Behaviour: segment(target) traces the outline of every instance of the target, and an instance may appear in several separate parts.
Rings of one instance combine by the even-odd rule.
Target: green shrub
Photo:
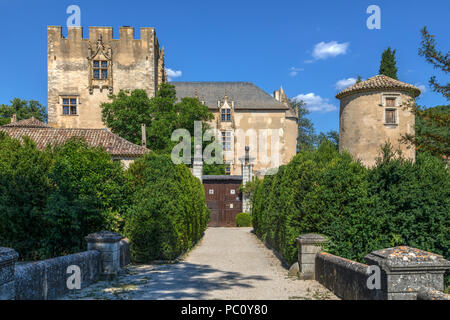
[[[250,214],[242,212],[236,215],[236,226],[239,227],[248,227],[252,226],[252,219]]]
[[[48,227],[43,216],[48,197],[54,187],[47,177],[53,162],[49,151],[39,151],[34,142],[25,137],[22,145],[19,140],[12,139],[0,131],[0,246],[14,248],[19,254],[21,259],[28,260],[39,259],[45,256],[43,249],[43,238],[48,235]]]
[[[176,165],[172,163],[170,156],[156,154],[152,152],[138,160],[130,166],[129,173],[137,190],[134,199],[134,203],[128,211],[125,226],[125,234],[130,240],[131,258],[136,262],[144,263],[160,259],[174,259],[193,246],[195,242],[201,238],[209,220],[209,211],[206,206],[203,186],[199,180],[193,176],[185,165]]]
[[[446,259],[450,259],[450,233],[448,227],[450,223],[450,175],[442,160],[427,154],[419,154],[415,163],[396,157],[387,145],[383,150],[383,155],[374,168],[368,170],[358,162],[353,161],[348,154],[340,154],[326,142],[316,150],[302,151],[296,155],[288,165],[281,167],[275,176],[267,176],[256,184],[252,202],[253,225],[257,236],[277,250],[291,263],[297,260],[296,236],[311,232],[324,234],[329,240],[325,249],[329,252],[350,259],[362,262],[365,255],[375,250],[400,245],[406,245],[444,255]]]
[[[38,150],[33,142],[25,137],[23,144],[0,133],[0,246],[11,247],[18,251],[22,260],[35,260],[53,257],[85,250],[84,237],[89,233],[106,229],[121,232],[122,216],[128,204],[128,198],[131,192],[124,173],[119,163],[113,162],[109,154],[101,148],[91,148],[82,140],[73,139],[62,145],[53,149]]]

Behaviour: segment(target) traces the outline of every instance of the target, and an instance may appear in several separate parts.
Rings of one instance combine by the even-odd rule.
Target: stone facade
[[[250,156],[255,159],[253,163],[253,170],[254,174],[261,177],[267,174],[269,170],[288,163],[296,153],[298,129],[297,123],[298,119],[296,112],[291,109],[286,96],[282,89],[275,91],[273,97],[253,84],[248,82],[172,82],[176,88],[178,98],[189,97],[195,97],[205,104],[214,115],[214,119],[209,123],[210,127],[216,130],[216,139],[224,145],[223,151],[224,161],[229,168],[228,175],[243,175],[240,159],[245,155],[245,147],[250,145]],[[225,141],[223,134],[228,134]]]
[[[68,38],[62,37],[62,26],[48,26],[48,104],[49,124],[54,127],[63,128],[106,128],[101,119],[101,111],[100,104],[109,100],[109,94],[116,94],[121,90],[144,89],[150,97],[154,96],[159,84],[166,81],[166,76],[164,66],[164,50],[160,49],[154,28],[140,28],[140,39],[135,39],[134,28],[130,27],[119,27],[119,39],[113,39],[113,27],[89,27],[89,39],[83,39],[82,27],[68,27]]]
[[[415,115],[410,107],[418,93],[418,89],[412,86],[384,76],[376,76],[342,91],[337,96],[340,100],[340,108],[339,151],[347,150],[355,159],[360,159],[363,164],[368,167],[375,165],[376,158],[380,156],[380,147],[389,141],[396,150],[400,150],[405,158],[415,161],[415,148],[402,142],[402,137],[408,134],[414,135]]]

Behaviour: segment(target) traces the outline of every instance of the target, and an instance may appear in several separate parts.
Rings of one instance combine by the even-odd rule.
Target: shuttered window
[[[385,123],[388,124],[396,124],[396,110],[394,109],[386,109],[385,112]]]

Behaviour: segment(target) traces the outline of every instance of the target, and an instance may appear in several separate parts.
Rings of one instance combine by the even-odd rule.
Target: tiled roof
[[[106,129],[73,129],[53,128],[38,120],[31,118],[6,125],[0,127],[0,131],[7,133],[12,138],[20,139],[24,136],[30,137],[36,144],[38,148],[42,149],[49,145],[57,145],[62,144],[72,137],[76,137],[83,138],[89,145],[94,147],[99,146],[103,146],[107,152],[113,156],[126,156],[135,157],[140,156],[148,152],[148,149],[130,142],[111,132]]]
[[[27,119],[26,119],[15,122],[9,123],[11,124],[4,125],[4,127],[18,127],[37,128],[50,128],[50,126],[39,120],[34,117],[32,117]]]
[[[199,99],[204,100],[206,105],[211,109],[217,109],[217,103],[219,99],[222,100],[226,94],[229,98],[229,99],[234,101],[236,110],[243,110],[247,109],[256,110],[286,110],[289,108],[261,89],[252,83],[248,82],[169,82],[176,87],[177,98],[180,99],[184,97],[193,97],[198,96]]]
[[[368,79],[368,80],[357,83],[343,90],[336,95],[336,98],[340,99],[347,95],[355,93],[360,92],[370,91],[380,89],[388,89],[404,91],[412,91],[414,95],[418,96],[420,94],[420,90],[416,87],[410,84],[399,81],[384,75],[377,75]]]

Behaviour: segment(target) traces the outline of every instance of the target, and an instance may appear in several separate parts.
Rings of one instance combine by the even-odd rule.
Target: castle
[[[50,126],[57,128],[82,128],[97,129],[106,127],[101,118],[101,103],[109,101],[109,94],[116,94],[121,90],[144,89],[150,98],[154,96],[160,84],[167,81],[164,64],[164,49],[160,48],[154,28],[140,28],[140,39],[135,39],[133,27],[119,27],[119,39],[114,39],[112,27],[89,27],[89,39],[83,39],[82,27],[68,27],[68,38],[62,36],[62,26],[48,26],[48,121]],[[267,170],[289,162],[296,152],[297,126],[297,114],[289,105],[287,98],[282,89],[277,91],[271,96],[253,84],[246,82],[175,82],[178,98],[189,97],[196,97],[203,102],[216,117],[210,125],[217,130],[217,138],[222,144],[227,174],[234,175],[241,175],[241,167],[238,159],[244,155],[245,146],[250,146],[251,154],[256,160],[254,165],[255,173],[264,175]]]

